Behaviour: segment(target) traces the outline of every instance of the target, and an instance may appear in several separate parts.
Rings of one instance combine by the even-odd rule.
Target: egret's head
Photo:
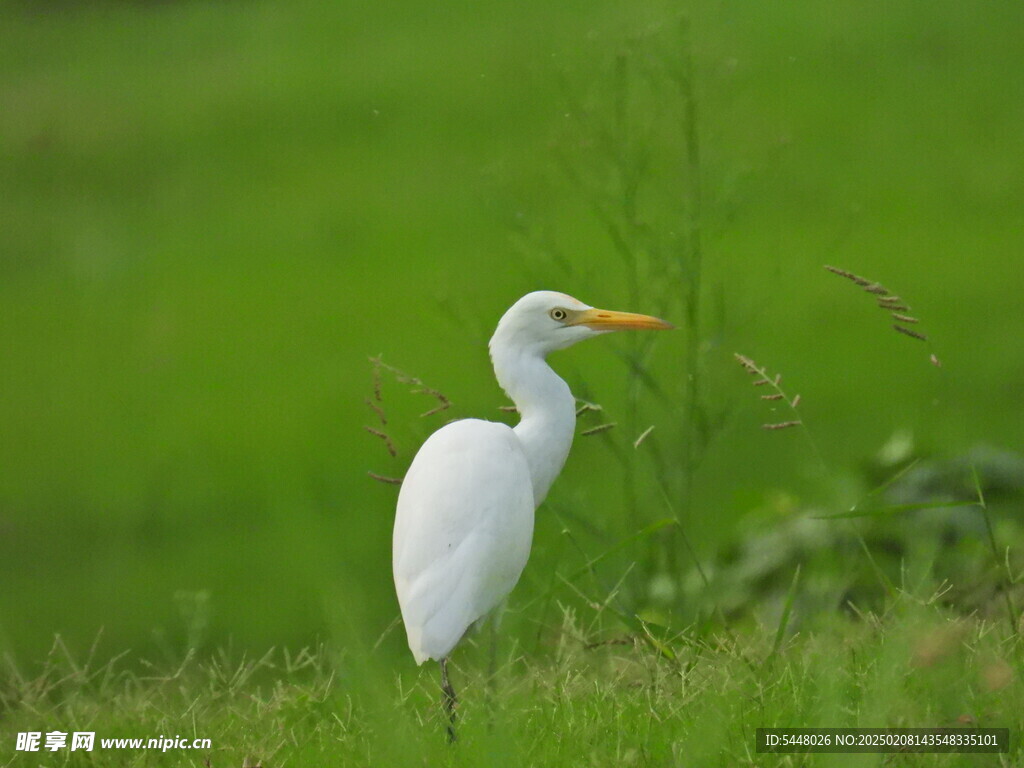
[[[594,308],[568,295],[551,291],[537,291],[525,295],[509,308],[501,319],[491,341],[492,351],[497,344],[513,347],[543,355],[609,331],[651,329],[658,330],[674,328],[671,324],[652,316]]]

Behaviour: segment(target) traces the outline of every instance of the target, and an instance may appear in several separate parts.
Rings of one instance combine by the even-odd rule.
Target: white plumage
[[[502,317],[489,345],[496,379],[520,411],[520,421],[516,427],[474,419],[453,422],[438,430],[421,446],[404,479],[398,500],[393,542],[393,575],[410,648],[418,664],[428,659],[440,660],[446,708],[451,719],[448,735],[453,739],[455,695],[447,679],[446,659],[469,627],[499,605],[516,584],[529,556],[535,508],[542,502],[569,454],[575,427],[575,401],[567,385],[546,363],[547,354],[603,332],[625,329],[665,329],[673,326],[650,316],[596,309],[564,294],[540,290],[522,297]]]
[[[403,481],[396,517],[393,556],[395,581],[410,648],[417,662],[446,658],[470,625],[493,609],[514,587],[526,563],[530,551],[534,514],[534,499],[527,462],[521,444],[511,428],[502,424],[470,419],[449,424],[432,435],[423,445]]]

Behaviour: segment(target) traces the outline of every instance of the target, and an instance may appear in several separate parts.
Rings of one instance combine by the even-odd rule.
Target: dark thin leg
[[[494,725],[494,713],[496,697],[497,675],[498,617],[496,613],[489,618],[488,677],[486,691],[486,701],[488,720],[488,731],[493,733]]]
[[[456,694],[448,678],[447,665],[447,658],[440,660],[442,681],[443,705],[449,721],[447,728],[448,742],[453,744],[457,738],[455,727],[456,723],[456,713],[457,699]]]

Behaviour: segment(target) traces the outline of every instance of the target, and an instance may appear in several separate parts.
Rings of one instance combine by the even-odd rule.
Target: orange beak
[[[602,331],[627,330],[666,330],[675,328],[672,324],[653,316],[626,312],[598,309],[588,309],[579,312],[569,325],[583,325],[593,330]]]

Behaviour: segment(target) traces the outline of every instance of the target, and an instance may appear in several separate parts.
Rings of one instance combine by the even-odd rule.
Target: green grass
[[[84,728],[115,737],[194,733],[215,740],[210,764],[804,765],[804,759],[752,756],[754,727],[769,725],[945,725],[961,718],[1021,730],[1021,652],[1012,614],[1020,608],[1020,474],[1024,296],[1024,146],[1020,141],[1024,13],[1018,3],[763,2],[687,4],[688,43],[677,39],[678,10],[659,3],[391,3],[349,8],[311,0],[239,3],[4,4],[0,16],[0,646],[13,661],[1,684],[0,739],[20,729]],[[580,441],[538,519],[533,557],[511,601],[493,710],[488,706],[482,649],[461,650],[455,675],[464,692],[462,743],[444,747],[433,670],[413,671],[396,618],[388,556],[395,492],[365,474],[398,475],[425,434],[453,416],[504,418],[484,347],[497,318],[521,293],[544,286],[602,306],[656,312],[690,330],[642,343],[605,338],[552,359],[578,395],[604,407],[581,418],[582,429],[616,421],[616,429]],[[915,457],[923,457],[917,487],[878,504],[974,503],[962,469],[982,465],[988,504],[893,516],[878,528],[838,519],[807,544],[805,518],[848,512]],[[872,277],[910,300],[945,367],[886,327],[869,301],[820,268],[828,262]],[[386,379],[383,396],[400,457],[393,461],[369,434],[372,354],[444,391],[453,409],[421,420],[422,399]],[[778,415],[751,393],[734,352],[784,375],[814,436],[760,429]],[[700,167],[701,312],[689,317],[691,262],[667,264],[693,202],[694,168]],[[665,86],[686,55],[692,58],[696,125]],[[694,444],[695,408],[681,405],[695,366],[714,439]],[[595,199],[628,221],[631,255],[625,259],[595,211]],[[620,175],[647,153],[649,179],[633,210]],[[145,755],[109,752],[94,764],[151,763]],[[763,573],[728,554],[746,549],[773,566]],[[844,590],[863,598],[859,620],[842,613]],[[700,137],[700,163],[686,162],[685,135]],[[882,764],[868,756],[806,762]],[[612,125],[611,145],[594,142],[594,129]]]
[[[542,654],[506,649],[491,685],[482,672],[483,649],[472,642],[459,655],[452,675],[461,693],[459,742],[446,744],[436,664],[398,674],[377,652],[321,648],[289,654],[277,650],[249,660],[226,652],[213,659],[133,670],[124,660],[88,664],[55,646],[42,672],[4,671],[0,684],[4,715],[4,737],[22,730],[94,730],[98,739],[168,736],[211,739],[212,749],[155,757],[142,750],[97,750],[89,755],[61,751],[44,764],[113,766],[162,764],[227,766],[410,765],[708,766],[713,765],[1024,765],[1019,735],[1024,725],[1024,691],[1017,677],[1022,649],[1018,635],[1008,639],[990,622],[958,617],[901,592],[880,615],[827,620],[774,646],[770,626],[738,639],[711,636],[696,641],[685,634],[669,639],[673,660],[621,632],[596,632],[593,618],[567,610],[546,635]],[[1009,727],[1014,737],[1009,755],[756,755],[754,734],[756,727],[815,726],[919,726]],[[4,765],[37,764],[43,756],[22,754]]]
[[[561,180],[556,161],[571,99],[606,109],[616,55],[642,46],[651,23],[673,25],[675,14],[653,4],[450,6],[408,2],[341,13],[330,3],[262,1],[243,5],[195,3],[85,5],[44,14],[14,2],[0,10],[0,144],[0,355],[4,362],[1,420],[0,646],[37,656],[56,630],[81,648],[104,626],[108,653],[153,647],[153,631],[176,632],[175,592],[210,591],[210,637],[258,649],[329,633],[338,593],[364,594],[368,620],[384,627],[394,612],[386,564],[394,494],[366,480],[365,470],[389,470],[381,448],[365,433],[370,355],[378,354],[449,393],[456,415],[492,416],[503,401],[488,367],[484,343],[501,312],[524,291],[543,286],[572,292],[595,304],[650,311],[647,296],[632,307],[621,262],[579,192]],[[846,490],[844,471],[906,427],[924,448],[953,456],[980,442],[1021,450],[1017,373],[1024,362],[1021,292],[1022,145],[1016,139],[1022,60],[1018,6],[993,2],[974,12],[952,2],[894,8],[882,3],[720,5],[698,2],[690,8],[705,187],[706,388],[730,417],[694,477],[686,532],[702,552],[728,537],[737,519],[780,488],[823,502]],[[762,415],[732,367],[735,350],[782,371],[798,390],[835,475],[817,476],[798,437],[757,434]],[[914,298],[947,366],[935,372],[882,327],[870,307],[820,271],[827,261],[867,274]],[[550,501],[625,535],[621,475],[591,470],[610,461],[606,440],[580,440]],[[622,341],[604,339],[553,360],[578,393],[605,405],[610,420],[624,422],[630,379],[614,361]],[[525,254],[515,243],[515,220],[549,233],[570,264],[569,272]],[[687,346],[680,335],[657,340],[651,372],[674,387]],[[540,581],[551,571],[561,525],[542,513],[534,562]],[[651,140],[663,171],[673,170],[679,132],[664,124]],[[655,422],[650,400],[643,398],[637,418]],[[643,117],[657,104],[641,98],[632,107]],[[608,435],[626,448],[637,435]]]

